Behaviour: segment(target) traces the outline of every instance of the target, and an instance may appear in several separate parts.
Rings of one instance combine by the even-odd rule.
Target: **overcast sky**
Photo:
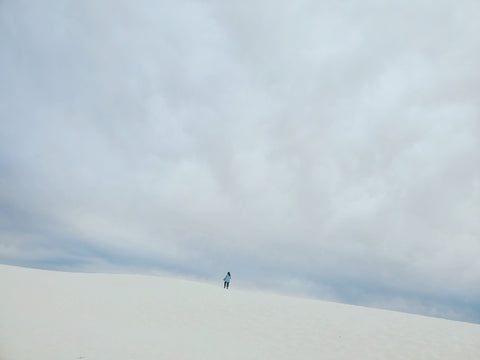
[[[234,282],[325,299],[480,322],[480,4],[478,0],[385,2],[369,0],[321,1],[111,1],[55,1],[1,0],[0,5],[0,263],[83,271],[117,270],[147,272],[166,271],[199,278],[220,279],[231,270]]]

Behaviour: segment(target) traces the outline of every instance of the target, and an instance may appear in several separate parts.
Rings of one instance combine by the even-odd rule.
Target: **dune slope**
[[[128,275],[65,273],[29,269],[0,265],[0,360],[67,359],[215,359],[330,359],[447,359],[480,360],[480,325],[458,322],[388,311],[240,290],[233,287],[227,291],[220,286],[172,278]]]

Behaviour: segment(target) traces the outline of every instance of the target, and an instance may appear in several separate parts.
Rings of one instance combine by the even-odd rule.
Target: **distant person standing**
[[[223,281],[224,279],[224,289],[228,289],[229,287],[229,283],[231,279],[231,275],[230,272],[227,272],[227,274],[224,278]]]

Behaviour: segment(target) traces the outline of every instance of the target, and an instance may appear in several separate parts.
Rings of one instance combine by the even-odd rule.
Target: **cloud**
[[[480,204],[479,145],[480,81],[476,65],[480,60],[476,1],[440,2],[433,8],[426,0],[395,5],[353,1],[340,4],[307,1],[274,3],[240,2],[142,2],[131,5],[114,2],[53,3],[47,9],[39,3],[4,1],[0,4],[0,257],[1,262],[86,268],[106,262],[131,268],[165,268],[202,277],[214,277],[226,267],[253,284],[265,275],[280,289],[306,287],[304,293],[368,304],[386,294],[396,303],[396,296],[428,296],[469,301],[480,298],[477,288],[480,270],[477,264]],[[346,294],[353,283],[361,288],[355,297]],[[360,293],[373,294],[367,302]]]

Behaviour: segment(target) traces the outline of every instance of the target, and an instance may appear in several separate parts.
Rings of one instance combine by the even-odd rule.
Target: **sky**
[[[53,1],[1,0],[0,5],[0,263],[75,271],[167,272],[205,279],[220,279],[230,270],[233,282],[291,294],[480,323],[480,70],[480,4],[477,0],[388,2],[382,1],[203,1]]]

